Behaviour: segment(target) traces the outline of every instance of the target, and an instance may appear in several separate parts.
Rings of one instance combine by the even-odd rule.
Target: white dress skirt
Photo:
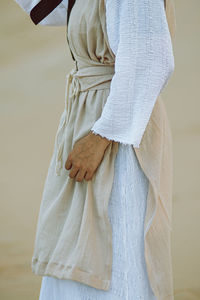
[[[156,300],[150,285],[147,273],[144,251],[144,221],[146,209],[148,187],[149,181],[139,165],[134,149],[131,145],[119,144],[118,152],[115,161],[115,166],[114,179],[108,207],[108,212],[113,234],[113,260],[111,284],[110,289],[106,291],[95,288],[77,281],[56,278],[49,276],[43,276],[41,286],[39,300],[118,300]]]

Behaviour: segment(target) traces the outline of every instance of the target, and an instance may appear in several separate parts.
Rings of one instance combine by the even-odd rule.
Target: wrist
[[[95,133],[92,131],[91,130],[89,134],[95,136],[96,138],[97,139],[102,142],[107,146],[111,143],[112,143],[112,140],[110,140],[105,137],[103,137],[99,134]]]

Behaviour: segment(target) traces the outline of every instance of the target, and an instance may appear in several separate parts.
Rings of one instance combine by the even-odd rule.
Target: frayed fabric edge
[[[90,129],[91,132],[96,135],[100,135],[101,137],[106,138],[111,141],[120,143],[124,145],[129,146],[127,145],[134,147],[134,148],[138,148],[140,147],[140,143],[130,143],[126,142],[119,138],[115,137],[113,137],[111,138],[103,134],[101,134],[97,132],[93,129]]]

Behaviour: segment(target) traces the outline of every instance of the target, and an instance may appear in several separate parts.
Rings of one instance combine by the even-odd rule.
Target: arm
[[[67,14],[68,4],[68,0],[65,0],[61,1],[57,1],[59,4],[47,15],[38,23],[37,24],[47,26],[66,26],[67,22]],[[42,4],[42,2],[43,1],[37,0],[15,0],[21,7],[26,13],[28,13],[34,23],[36,24],[33,17],[32,15],[31,17],[31,11],[34,7],[38,5],[38,3]],[[43,2],[44,3],[42,9],[40,9],[40,12],[44,11],[47,9],[47,5],[53,7],[52,5],[56,2],[51,0],[47,0]]]
[[[109,139],[126,144],[131,144],[135,147],[139,147],[144,132],[148,122],[156,100],[158,96],[167,83],[174,69],[174,59],[170,33],[169,31],[164,4],[164,0],[107,0],[107,23],[108,37],[115,56],[115,73],[111,81],[110,92],[100,117],[94,124],[91,131]],[[118,13],[116,14],[119,18],[112,18],[110,9],[112,5],[117,7]],[[118,37],[113,33],[116,28]],[[118,23],[113,23],[116,19]]]

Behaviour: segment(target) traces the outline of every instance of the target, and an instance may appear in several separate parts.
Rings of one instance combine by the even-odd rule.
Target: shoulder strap
[[[62,1],[63,0],[41,0],[38,4],[33,7],[30,13],[30,16],[35,25],[36,25],[40,22],[56,8]],[[67,24],[69,19],[69,18],[71,10],[72,9],[75,2],[75,0],[68,0],[67,20]]]
[[[62,1],[63,0],[42,0],[35,6],[34,6],[30,12],[30,16],[34,24],[36,25],[41,21],[55,9]]]

